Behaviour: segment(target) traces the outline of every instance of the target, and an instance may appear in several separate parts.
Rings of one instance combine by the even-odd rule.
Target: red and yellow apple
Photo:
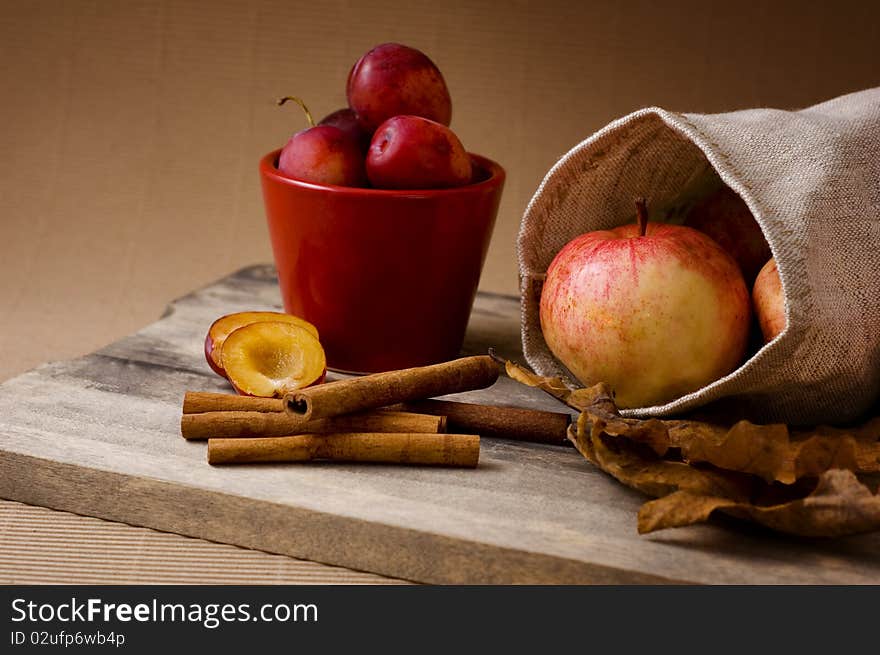
[[[784,295],[775,259],[771,258],[760,271],[755,281],[752,293],[753,306],[764,339],[764,343],[768,343],[784,330],[786,326],[785,307]]]
[[[544,338],[552,353],[586,386],[605,381],[614,389],[618,406],[625,408],[644,407],[665,403],[698,389],[733,371],[743,360],[748,337],[750,310],[749,295],[738,265],[717,243],[701,232],[688,227],[648,222],[644,203],[639,203],[639,223],[583,234],[562,247],[548,269],[540,301],[540,320]]]

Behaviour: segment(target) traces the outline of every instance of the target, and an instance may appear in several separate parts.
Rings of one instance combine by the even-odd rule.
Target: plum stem
[[[288,101],[292,101],[296,103],[301,107],[304,112],[310,127],[315,127],[315,123],[311,114],[304,101],[297,97],[293,96],[286,96],[281,98],[277,101],[277,105],[280,106],[284,105]]]
[[[637,219],[639,230],[639,236],[645,236],[648,223],[648,215],[647,204],[645,198],[640,197],[635,200],[637,215]]]

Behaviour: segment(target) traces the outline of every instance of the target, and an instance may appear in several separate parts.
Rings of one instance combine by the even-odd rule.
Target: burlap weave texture
[[[522,299],[522,338],[527,362],[540,374],[561,376],[573,385],[579,384],[548,350],[540,329],[538,306],[543,276],[556,253],[572,238],[587,231],[612,228],[633,219],[633,198],[644,195],[659,213],[678,204],[682,196],[716,174],[744,199],[763,230],[776,259],[786,299],[787,329],[726,377],[664,405],[625,411],[628,415],[669,417],[722,399],[737,406],[752,420],[797,423],[842,422],[858,418],[877,400],[880,389],[880,87],[843,96],[800,111],[758,109],[711,115],[673,113],[659,108],[644,109],[617,120],[573,148],[548,173],[524,213],[518,243]]]

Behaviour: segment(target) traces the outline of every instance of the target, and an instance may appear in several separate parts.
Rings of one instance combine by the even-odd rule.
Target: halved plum
[[[216,320],[210,327],[206,336],[204,349],[207,362],[213,371],[223,377],[227,376],[221,363],[220,352],[225,339],[234,331],[246,325],[265,321],[286,322],[300,327],[311,333],[317,340],[318,332],[314,325],[296,316],[279,312],[261,311],[241,312],[226,315]]]
[[[274,321],[261,321],[238,328],[227,336],[220,351],[221,363],[227,378],[239,394],[263,397],[283,397],[286,393],[322,382],[326,374],[326,360],[324,350],[315,335],[308,330],[293,323]]]

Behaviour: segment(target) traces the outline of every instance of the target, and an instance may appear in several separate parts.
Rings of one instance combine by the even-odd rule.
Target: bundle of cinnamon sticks
[[[498,379],[499,367],[490,356],[475,356],[435,365],[399,370],[336,381],[300,390],[281,399],[257,398],[227,394],[187,391],[184,399],[180,433],[188,440],[208,440],[208,463],[217,464],[268,462],[298,462],[318,460],[474,467],[478,465],[481,437],[494,437],[565,445],[570,414],[437,400],[430,397],[490,387]]]

